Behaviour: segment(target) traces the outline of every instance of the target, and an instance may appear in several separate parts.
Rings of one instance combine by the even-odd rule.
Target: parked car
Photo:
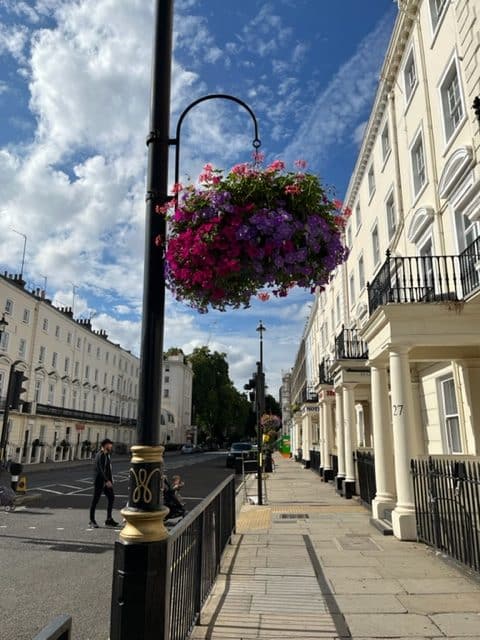
[[[192,443],[187,443],[183,445],[181,449],[181,454],[192,454],[196,452],[196,449]]]
[[[226,464],[227,468],[235,468],[235,461],[240,458],[250,460],[255,458],[256,454],[251,443],[240,442],[242,443],[233,443],[227,455]]]

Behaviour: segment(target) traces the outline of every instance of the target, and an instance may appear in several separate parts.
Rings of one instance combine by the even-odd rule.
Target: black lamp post
[[[6,436],[6,428],[8,424],[8,404],[9,400],[8,395],[8,390],[10,386],[10,379],[7,384],[7,393],[5,399],[4,415],[3,416],[2,430],[0,436],[0,463],[5,463],[5,452],[6,444],[4,444],[4,440]],[[5,313],[3,313],[0,322],[0,344],[1,344],[5,330],[9,323],[8,322],[5,317]]]
[[[257,407],[257,445],[258,449],[257,466],[257,482],[258,504],[263,505],[263,488],[262,484],[263,462],[262,450],[263,442],[263,437],[261,419],[265,411],[265,377],[263,367],[263,334],[266,329],[261,320],[255,331],[259,332],[260,360],[257,364],[257,374],[256,378],[257,386],[256,401]]]
[[[165,296],[165,281],[163,276],[165,264],[166,225],[164,216],[158,214],[156,210],[168,201],[168,174],[169,146],[176,148],[175,169],[175,182],[179,180],[180,135],[182,122],[190,109],[204,101],[219,98],[232,101],[245,108],[253,119],[255,133],[253,145],[256,150],[260,145],[257,122],[252,110],[241,99],[225,94],[208,95],[195,100],[182,113],[178,121],[175,138],[169,138],[169,131],[173,14],[173,0],[156,0],[155,26],[154,31],[150,117],[150,132],[147,138],[148,154],[146,205],[144,289],[138,410],[138,444],[132,447],[128,504],[122,511],[126,524],[115,547],[110,640],[157,640],[168,637],[171,575],[168,536],[164,521],[168,511],[163,504],[163,447],[159,445],[160,437]]]

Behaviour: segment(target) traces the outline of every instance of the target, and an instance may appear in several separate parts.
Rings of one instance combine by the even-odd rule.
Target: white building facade
[[[139,368],[139,358],[108,340],[107,332],[94,330],[89,320],[74,320],[71,308],[56,308],[46,299],[42,291],[27,292],[20,277],[4,274],[0,279],[0,309],[7,323],[0,339],[0,396],[4,405],[11,370],[22,371],[28,380],[24,384],[25,392],[18,410],[11,410],[9,414],[7,456],[28,463],[88,458],[102,439],[109,436],[117,445],[129,446],[135,442]]]
[[[176,355],[169,355],[164,359],[163,372],[162,409],[170,413],[170,425],[173,417],[173,429],[168,429],[167,437],[164,442],[172,442],[178,444],[184,443],[190,438],[193,442],[195,438],[192,422],[192,398],[193,372],[191,364],[182,352]]]
[[[344,234],[350,253],[347,262],[336,270],[329,285],[316,297],[309,324],[311,374],[319,400],[319,425],[318,446],[313,431],[302,439],[320,452],[322,473],[327,481],[335,477],[336,489],[348,498],[359,490],[358,451],[369,452],[374,457],[376,488],[372,503],[373,518],[390,523],[399,539],[414,539],[418,535],[410,460],[429,456],[471,458],[480,456],[480,343],[480,131],[472,103],[480,91],[480,0],[406,0],[398,2],[398,14],[383,66],[378,90],[344,202],[352,211]],[[305,419],[294,439],[311,426]]]

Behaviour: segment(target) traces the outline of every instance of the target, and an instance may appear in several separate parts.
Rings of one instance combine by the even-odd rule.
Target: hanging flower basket
[[[281,419],[277,416],[273,414],[265,414],[261,416],[260,422],[262,427],[265,431],[275,430],[279,428],[281,424]]]
[[[166,270],[167,284],[178,300],[186,302],[201,312],[206,312],[209,306],[222,311],[229,307],[248,307],[253,295],[265,301],[272,295],[283,297],[295,286],[314,289],[327,283],[331,272],[345,260],[347,253],[342,241],[342,232],[348,212],[342,211],[341,203],[331,200],[315,175],[304,172],[305,163],[298,160],[296,172],[286,172],[282,161],[277,160],[263,169],[258,163],[237,165],[226,175],[207,164],[197,186],[174,185],[178,200],[169,220],[169,238],[166,253]],[[166,214],[169,206],[159,208],[159,213]]]

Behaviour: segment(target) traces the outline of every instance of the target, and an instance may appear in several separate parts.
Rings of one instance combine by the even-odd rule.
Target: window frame
[[[411,176],[411,184],[413,205],[417,202],[426,188],[429,182],[428,169],[426,160],[425,139],[423,131],[423,126],[421,125],[414,136],[409,148]],[[423,164],[425,177],[424,181],[417,191],[415,187],[415,163],[414,156],[415,150],[419,143],[421,143],[423,156]]]
[[[388,192],[385,201],[386,220],[387,230],[387,234],[389,242],[393,239],[395,235],[398,228],[398,221],[396,203],[394,190],[393,185]],[[390,222],[390,218],[389,214],[390,208],[389,206],[391,202],[393,206],[394,218],[395,223],[393,229],[391,229]]]
[[[450,57],[438,81],[437,87],[439,98],[443,133],[445,148],[443,153],[445,154],[453,142],[468,117],[467,112],[460,69],[458,62],[458,55],[455,50]],[[462,112],[461,116],[456,126],[453,127],[449,136],[447,130],[444,89],[449,75],[453,68],[455,71],[458,84],[458,90]]]
[[[377,219],[372,227],[371,235],[372,239],[372,255],[374,262],[374,271],[381,263],[381,258],[380,239],[378,221]],[[377,238],[378,259],[375,261],[375,249],[374,238],[375,234]]]
[[[19,338],[19,344],[18,353],[19,357],[26,358],[27,344],[27,339],[25,338]],[[22,348],[23,345],[23,350]]]
[[[412,43],[405,60],[402,71],[403,80],[405,95],[405,111],[407,111],[409,106],[410,105],[415,94],[419,83],[416,60],[414,43]],[[415,75],[415,82],[410,86],[407,82],[407,69],[410,65],[410,62],[412,62],[414,67]]]
[[[22,317],[22,321],[23,323],[28,325],[30,323],[31,311],[30,309],[26,308],[24,308]]]
[[[359,255],[358,260],[358,264],[359,286],[359,293],[363,292],[365,288],[366,284],[365,271],[365,261],[364,257],[363,252]],[[360,266],[361,264],[361,268],[360,270]],[[363,280],[363,285],[362,283]]]
[[[376,191],[376,184],[375,173],[374,162],[372,161],[369,167],[367,174],[368,191],[369,197],[369,202],[371,201]]]
[[[4,313],[11,316],[13,315],[14,305],[14,301],[10,298],[6,298],[5,303],[4,309]]]
[[[7,353],[9,344],[10,334],[8,331],[4,330],[0,333],[0,351],[5,352]]]
[[[439,407],[443,445],[447,455],[465,455],[465,444],[462,430],[461,415],[459,409],[459,404],[454,374],[451,372],[437,379],[437,387],[439,395]],[[444,385],[449,382],[453,382],[453,388],[456,407],[456,413],[447,413],[446,400],[444,389]],[[448,420],[456,417],[458,428],[458,437],[460,444],[461,451],[455,451],[453,447],[453,439],[448,427]]]
[[[382,170],[383,171],[392,151],[390,135],[389,122],[388,118],[387,118],[382,129],[380,138],[382,153],[382,159],[383,163]],[[385,152],[384,144],[385,136],[385,131],[387,134],[386,138],[388,142],[388,148]]]
[[[43,318],[42,323],[42,331],[46,333],[48,333],[49,327],[49,322],[48,318]]]
[[[433,6],[436,0],[429,0],[430,23],[431,25],[433,41],[435,40],[448,9],[449,0],[443,0],[443,2],[440,13],[436,15],[436,22],[434,19]]]

